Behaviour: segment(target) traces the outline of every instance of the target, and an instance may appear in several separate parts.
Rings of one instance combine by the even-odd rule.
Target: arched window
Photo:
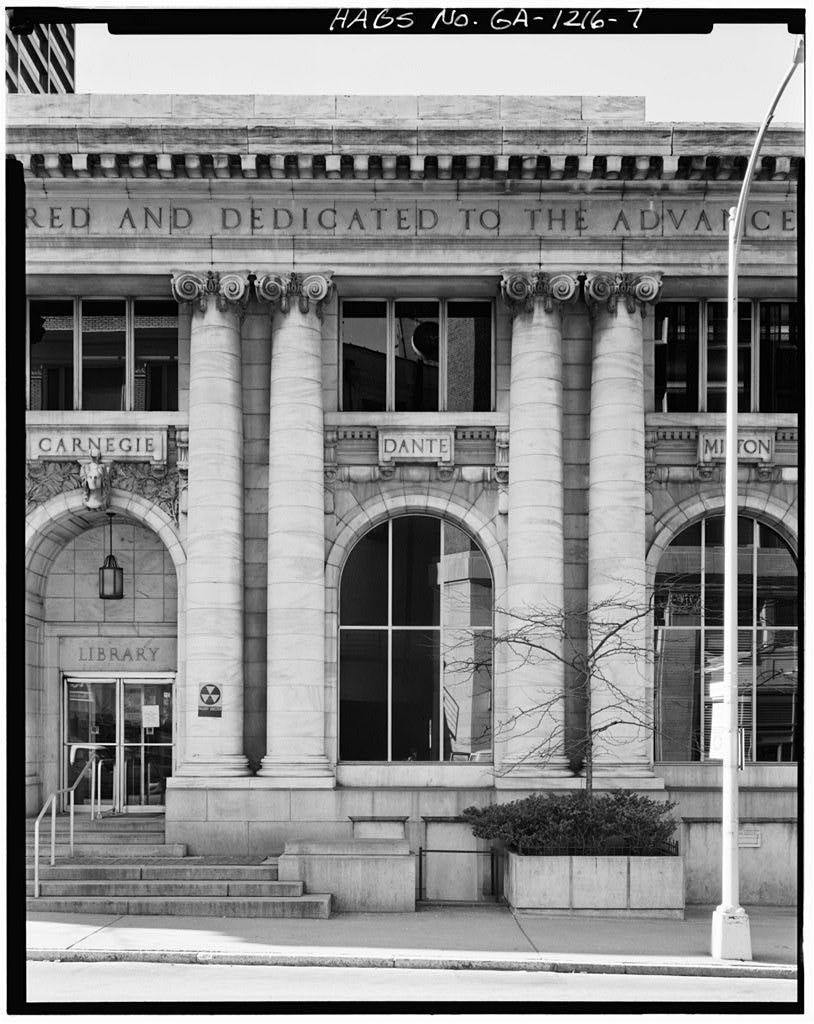
[[[723,517],[715,516],[699,521],[676,536],[660,560],[656,580],[655,681],[657,761],[694,761],[708,759],[714,705],[722,700],[723,670]],[[751,517],[738,518],[738,663],[739,722],[746,761],[796,761],[797,701],[797,564],[786,543],[776,532]]]
[[[462,530],[436,517],[416,515],[395,518],[372,529],[356,544],[343,570],[340,597],[339,704],[339,759],[343,761],[492,761],[492,653],[493,591],[489,565],[478,545]]]

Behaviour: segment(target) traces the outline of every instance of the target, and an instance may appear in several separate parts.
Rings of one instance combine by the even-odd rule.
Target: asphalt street
[[[30,962],[27,966],[27,1000],[31,1003],[53,1002],[102,1003],[141,1002],[305,1002],[495,1002],[655,1002],[722,1003],[793,1002],[796,997],[796,981],[746,978],[721,978],[553,973],[549,972],[298,967],[132,963],[80,963]]]

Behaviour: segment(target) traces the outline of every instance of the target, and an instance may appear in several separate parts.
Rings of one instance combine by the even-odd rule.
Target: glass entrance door
[[[173,676],[120,677],[70,676],[65,678],[64,719],[64,760],[66,785],[71,786],[94,753],[102,759],[101,796],[103,806],[118,811],[164,807],[166,782],[172,771],[173,733]],[[80,808],[90,802],[90,782],[86,776],[76,791],[76,807]]]

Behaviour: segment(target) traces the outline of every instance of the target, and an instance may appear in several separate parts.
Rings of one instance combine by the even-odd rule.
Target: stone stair
[[[34,863],[33,818],[26,821],[27,858],[26,873],[27,911],[34,912],[231,917],[298,918],[328,918],[331,912],[332,895],[305,893],[304,882],[278,881],[276,859],[243,858],[187,856],[185,844],[165,844],[163,815],[108,816],[93,822],[83,816],[75,816],[74,855],[70,855],[68,816],[57,816],[56,839],[56,864],[50,865],[50,819],[46,816],[40,827],[40,897],[34,898]]]

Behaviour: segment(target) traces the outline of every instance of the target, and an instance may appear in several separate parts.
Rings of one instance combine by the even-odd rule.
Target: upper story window
[[[475,300],[342,300],[340,317],[341,371],[341,406],[344,411],[401,411],[424,412],[446,411],[465,412],[488,411],[492,408],[493,311],[491,302]]]
[[[29,409],[42,410],[172,411],[178,409],[178,307],[174,301],[142,299],[41,299],[29,301],[28,322]]]
[[[691,302],[660,302],[656,307],[655,382],[655,409],[659,412],[724,412],[726,405],[726,357],[727,305],[724,301]],[[738,412],[797,412],[799,407],[799,380],[797,306],[795,302],[762,302],[743,301],[738,303]]]

